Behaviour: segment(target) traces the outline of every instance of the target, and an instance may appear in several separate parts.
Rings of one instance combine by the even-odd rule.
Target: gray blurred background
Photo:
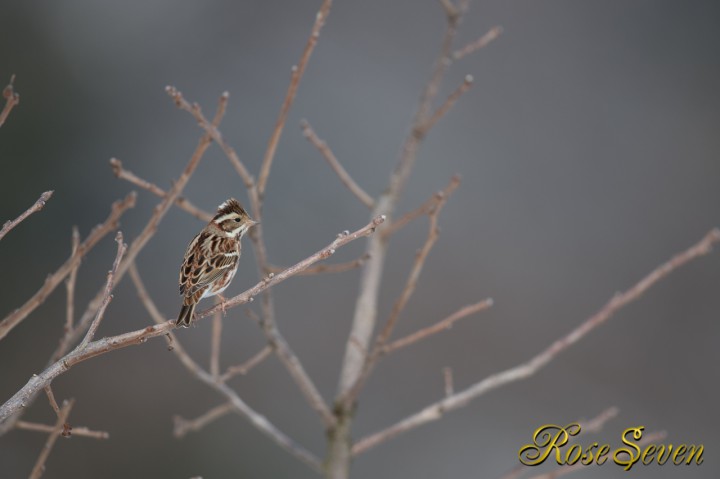
[[[457,389],[530,358],[670,256],[694,243],[720,221],[720,7],[716,1],[500,0],[474,2],[459,36],[458,47],[500,24],[506,33],[489,47],[451,67],[442,98],[471,73],[477,84],[427,138],[399,209],[412,209],[459,172],[464,181],[439,218],[443,233],[427,262],[420,285],[397,330],[398,336],[433,323],[460,307],[491,295],[496,307],[383,362],[361,397],[354,435],[358,438],[389,425],[443,396],[442,367],[453,367]],[[129,169],[165,188],[179,175],[201,134],[191,116],[176,109],[163,90],[170,83],[211,113],[222,90],[232,94],[222,132],[253,172],[257,171],[295,63],[305,42],[320,1],[113,2],[109,1],[20,2],[4,0],[0,14],[0,83],[15,73],[21,103],[0,130],[0,221],[15,217],[48,188],[57,191],[45,209],[14,229],[0,244],[3,269],[0,317],[24,302],[69,255],[72,224],[84,235],[107,215],[110,203],[133,188],[112,176],[107,160],[118,156]],[[700,467],[635,467],[633,478],[718,478],[719,431],[720,254],[714,253],[681,269],[532,378],[491,393],[459,411],[360,456],[354,463],[353,477],[494,478],[517,465],[517,451],[542,423],[567,423],[617,405],[621,413],[599,435],[585,438],[618,445],[621,430],[638,425],[669,432],[668,443],[704,443],[706,462]],[[325,245],[337,232],[365,225],[368,215],[299,132],[298,121],[307,117],[355,179],[374,196],[385,187],[444,31],[444,15],[435,0],[339,1],[335,4],[303,81],[273,166],[263,220],[271,262],[286,266]],[[60,439],[47,464],[46,478],[316,477],[234,414],[178,441],[172,435],[172,416],[195,417],[223,400],[191,377],[159,339],[82,363],[53,383],[57,398],[77,398],[70,423],[110,431],[111,440]],[[290,280],[275,289],[279,326],[328,401],[334,395],[360,272]],[[253,407],[315,453],[324,455],[324,429],[275,358],[230,383]],[[5,401],[46,363],[60,336],[64,319],[64,292],[62,287],[0,344],[0,400]],[[140,270],[161,311],[169,318],[178,313],[177,270],[186,245],[203,224],[181,211],[172,209],[139,259]],[[217,147],[212,146],[185,192],[208,211],[230,195],[248,201],[242,184]],[[379,318],[386,317],[428,228],[421,219],[393,239],[381,297]],[[46,438],[41,434],[15,430],[0,439],[0,477],[27,477]],[[226,317],[222,366],[240,363],[263,347],[263,336],[239,308]],[[119,285],[99,334],[108,336],[150,324],[128,280]],[[115,253],[111,235],[86,258],[79,273],[77,297],[80,312],[101,285]],[[158,199],[140,191],[138,206],[123,218],[122,231],[131,241],[147,220]],[[200,364],[207,364],[210,322],[178,334]],[[257,280],[249,247],[229,294],[239,293]],[[618,466],[589,467],[580,478],[626,477]],[[52,412],[43,398],[25,416],[30,420],[53,423]],[[364,250],[360,241],[341,251],[332,261],[351,260]]]

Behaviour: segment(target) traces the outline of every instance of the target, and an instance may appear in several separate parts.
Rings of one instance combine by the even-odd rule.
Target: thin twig
[[[15,75],[13,74],[10,79],[9,84],[4,88],[2,93],[3,97],[6,101],[5,105],[0,113],[0,128],[4,124],[11,111],[15,106],[19,104],[20,97],[18,93],[14,92],[13,85],[15,79]]]
[[[117,227],[119,219],[125,211],[135,205],[136,195],[132,191],[124,200],[113,203],[110,215],[103,224],[94,228],[86,239],[62,266],[54,273],[47,277],[42,287],[24,304],[19,308],[15,310],[0,322],[0,339],[4,338],[8,333],[31,313],[35,309],[44,302],[47,297],[80,262],[85,255],[108,233]]]
[[[462,84],[452,92],[441,106],[436,109],[432,115],[423,126],[423,130],[428,131],[433,128],[438,121],[446,115],[455,104],[459,98],[473,86],[473,79],[472,75],[466,75]]]
[[[245,292],[238,295],[228,300],[222,305],[217,305],[196,314],[198,318],[203,318],[220,311],[223,305],[226,309],[250,302],[250,297],[253,297],[270,287],[292,276],[295,276],[308,267],[333,255],[337,249],[357,239],[371,235],[379,225],[385,221],[385,216],[380,216],[375,218],[363,227],[352,233],[344,232],[339,234],[329,245],[301,261],[279,273],[267,277]]]
[[[86,427],[82,427],[72,426],[72,436],[86,437],[96,439],[109,439],[110,436],[108,432],[91,430]],[[31,422],[23,421],[18,421],[15,426],[17,429],[31,431],[46,433],[50,433],[56,430],[54,426]]]
[[[252,369],[261,363],[271,355],[273,351],[272,347],[268,345],[261,350],[242,364],[228,367],[225,373],[224,373],[218,378],[222,382],[226,382],[233,377],[237,375],[245,375]]]
[[[7,220],[0,231],[0,241],[11,230],[17,226],[21,222],[25,220],[28,216],[41,210],[45,206],[46,202],[50,199],[54,192],[53,190],[43,192],[34,204],[14,220]]]
[[[64,330],[64,334],[66,334],[73,329],[74,322],[75,296],[75,289],[77,274],[80,264],[79,262],[70,272],[69,277],[65,280],[66,290],[66,321]],[[80,244],[80,237],[78,228],[74,226],[72,230],[72,241],[71,256],[76,255]]]
[[[78,347],[80,349],[84,348],[94,337],[104,316],[105,311],[109,303],[112,299],[112,292],[114,285],[114,279],[120,263],[126,251],[127,246],[123,241],[123,236],[121,231],[117,231],[115,240],[118,246],[116,256],[111,269],[108,271],[107,276],[103,301],[87,331],[86,335]]]
[[[301,120],[301,126],[304,137],[319,151],[342,182],[364,205],[371,209],[374,207],[375,200],[359,186],[339,162],[326,142],[320,139],[310,125],[307,120]]]
[[[639,298],[652,286],[678,268],[692,260],[709,253],[713,245],[720,241],[720,229],[713,229],[699,242],[658,267],[625,292],[617,294],[611,299],[596,313],[566,335],[556,341],[543,351],[528,361],[505,371],[494,374],[462,391],[433,404],[397,423],[379,432],[362,439],[353,446],[353,454],[360,454],[379,444],[426,423],[440,419],[447,412],[465,406],[478,397],[501,386],[532,376],[566,349],[581,339],[593,330],[604,323],[620,309]]]
[[[59,418],[60,413],[60,409],[54,396],[54,394],[50,385],[47,385],[44,389],[48,398],[49,404]]]
[[[421,205],[415,209],[394,220],[380,232],[386,238],[391,236],[415,219],[421,216],[426,215],[433,210],[441,199],[448,196],[459,186],[460,180],[460,175],[454,175],[446,187],[442,190],[435,193]]]
[[[117,178],[125,180],[161,198],[165,197],[167,193],[160,187],[144,179],[139,177],[134,173],[124,168],[121,161],[116,158],[111,158],[110,163],[113,172]],[[213,215],[197,207],[184,197],[178,197],[175,201],[175,205],[202,221],[208,222],[212,219]]]
[[[45,469],[45,463],[58,438],[66,429],[66,424],[67,418],[74,404],[74,400],[68,400],[70,401],[65,401],[58,415],[58,419],[41,452],[29,477],[31,479],[39,479],[42,475]]]
[[[503,28],[500,26],[494,26],[482,36],[474,41],[469,43],[463,47],[453,52],[452,59],[456,61],[483,48],[499,37],[503,32]]]
[[[451,315],[434,324],[391,342],[382,347],[382,354],[388,354],[402,348],[406,347],[440,332],[451,328],[455,322],[470,315],[487,309],[493,305],[493,300],[489,298],[475,304],[466,306],[460,309]]]
[[[332,4],[332,0],[324,0],[318,12],[309,37],[303,52],[297,65],[293,66],[290,83],[277,120],[273,131],[269,140],[267,149],[262,162],[257,185],[259,196],[261,199],[264,194],[271,167],[282,132],[286,122],[289,111],[294,101],[300,83],[311,55],[317,43],[320,32],[329,14]]]
[[[222,331],[222,312],[218,311],[213,317],[212,320],[211,343],[209,368],[210,373],[214,378],[218,379],[220,374],[220,355]],[[216,298],[216,304],[220,304],[222,301],[218,298]]]
[[[235,408],[232,403],[225,403],[211,409],[200,416],[191,420],[185,419],[177,415],[173,417],[174,426],[173,433],[176,438],[182,438],[190,432],[197,432],[207,425],[231,412],[235,412]]]
[[[309,268],[300,273],[301,276],[306,276],[322,274],[328,274],[345,272],[362,266],[369,257],[369,255],[365,254],[364,255],[354,260],[341,263],[329,264],[319,264]],[[285,269],[285,268],[277,266],[269,266],[270,272],[275,273],[279,272]]]

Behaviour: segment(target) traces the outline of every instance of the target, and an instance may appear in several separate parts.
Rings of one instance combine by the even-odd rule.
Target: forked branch
[[[720,242],[720,230],[714,228],[698,243],[658,267],[625,292],[616,294],[596,313],[566,335],[556,341],[540,353],[528,361],[505,371],[494,374],[462,391],[431,405],[384,430],[359,440],[352,448],[353,455],[360,454],[379,444],[426,423],[440,419],[445,413],[467,405],[473,400],[484,394],[507,384],[530,377],[550,362],[562,352],[599,326],[603,324],[619,310],[639,298],[652,286],[678,268],[694,259],[709,253],[715,243]]]

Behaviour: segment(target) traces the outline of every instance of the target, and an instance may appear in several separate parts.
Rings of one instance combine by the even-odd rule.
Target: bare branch
[[[78,263],[70,272],[68,277],[65,282],[66,288],[66,321],[64,330],[64,334],[66,334],[73,329],[74,321],[75,297],[75,286],[80,263]],[[80,237],[77,227],[73,227],[72,232],[72,240],[71,257],[77,254],[80,243]]]
[[[305,276],[324,274],[339,273],[348,271],[362,266],[369,257],[368,253],[354,260],[342,263],[328,264],[321,264],[308,268],[298,275]],[[269,266],[269,272],[276,273],[286,268],[275,266]]]
[[[280,138],[290,109],[294,101],[300,83],[311,55],[317,43],[320,32],[329,14],[332,4],[332,0],[324,0],[316,15],[316,19],[305,47],[298,64],[292,68],[291,80],[277,120],[269,141],[267,149],[262,162],[257,185],[259,197],[262,198],[264,194],[271,167]]]
[[[302,120],[301,123],[302,132],[306,139],[312,143],[320,152],[333,170],[338,176],[342,183],[366,206],[371,209],[374,207],[374,199],[357,184],[339,162],[326,142],[320,139],[306,120]]]
[[[17,226],[21,222],[25,220],[28,216],[41,210],[45,206],[46,202],[50,199],[54,192],[53,190],[43,192],[35,203],[18,217],[16,219],[5,222],[0,232],[0,241],[11,230]]]
[[[162,189],[156,185],[141,178],[132,172],[123,168],[122,162],[116,158],[111,158],[110,163],[111,167],[116,177],[127,181],[161,198],[165,197],[167,193]],[[213,215],[197,207],[184,197],[179,197],[175,199],[175,205],[204,222],[208,222],[212,219]]]
[[[190,432],[197,432],[209,424],[231,412],[235,412],[235,408],[232,403],[225,403],[211,409],[202,415],[194,419],[190,420],[185,419],[177,415],[173,417],[174,427],[173,433],[176,438],[182,438]]]
[[[442,190],[433,194],[434,195],[417,208],[396,219],[382,230],[381,233],[386,238],[391,236],[404,227],[409,223],[420,216],[429,214],[436,206],[441,199],[450,195],[460,185],[460,175],[454,175],[446,187]]]
[[[715,243],[720,242],[720,229],[713,229],[698,243],[658,267],[624,293],[618,293],[603,306],[600,310],[569,333],[556,341],[543,351],[528,361],[505,371],[494,374],[462,391],[433,404],[380,432],[371,435],[357,442],[352,448],[353,454],[360,454],[379,444],[426,423],[440,419],[447,412],[465,406],[478,397],[499,387],[531,376],[550,362],[559,354],[605,322],[615,313],[628,304],[636,300],[652,286],[678,268],[698,257],[708,254]]]
[[[321,250],[279,273],[269,276],[245,292],[238,295],[230,299],[223,304],[226,309],[247,303],[250,299],[266,289],[293,276],[298,274],[306,268],[333,255],[337,249],[357,239],[371,235],[379,225],[385,221],[385,217],[379,216],[363,227],[352,233],[342,232],[327,246]],[[196,314],[198,318],[203,318],[220,311],[223,305],[217,305]]]
[[[383,346],[381,350],[382,354],[388,354],[402,348],[409,346],[430,336],[451,328],[455,322],[470,315],[489,308],[493,305],[493,300],[489,298],[475,304],[466,306],[440,321],[439,322],[403,337]]]
[[[0,128],[4,124],[11,111],[15,106],[19,104],[20,96],[15,91],[14,93],[13,84],[15,79],[15,75],[12,75],[9,84],[4,88],[2,93],[3,97],[6,101],[5,105],[0,113]]]
[[[119,219],[126,210],[135,206],[136,193],[132,192],[124,200],[113,203],[110,215],[103,224],[94,228],[86,239],[62,266],[54,273],[47,277],[43,285],[27,302],[7,316],[0,324],[0,340],[3,338],[35,309],[44,302],[47,297],[80,262],[83,257],[108,233],[117,227]]]
[[[459,98],[471,88],[474,80],[472,75],[466,75],[462,84],[454,90],[440,107],[438,107],[432,115],[422,127],[423,134],[426,134],[440,119],[444,117],[455,104]]]
[[[78,347],[80,349],[84,348],[94,337],[104,316],[105,311],[112,298],[112,292],[114,285],[114,278],[120,263],[127,248],[127,245],[123,243],[123,236],[121,231],[118,231],[115,240],[118,246],[116,256],[111,269],[108,273],[104,293],[104,297],[102,303],[95,316],[84,338]]]
[[[476,40],[453,52],[452,57],[456,61],[483,48],[499,37],[503,32],[503,28],[500,26],[494,26],[482,36]]]
[[[96,439],[109,439],[109,433],[104,431],[97,431],[91,430],[86,427],[82,427],[72,426],[72,436],[86,437]],[[54,426],[24,421],[18,421],[15,426],[17,429],[31,431],[46,433],[50,433],[56,430]]]
[[[45,469],[45,463],[57,440],[61,434],[65,435],[66,425],[67,418],[73,406],[74,400],[64,402],[63,406],[60,410],[56,424],[41,452],[29,477],[31,479],[39,479],[42,475]]]
[[[271,355],[273,350],[271,346],[265,346],[263,349],[243,363],[239,365],[229,367],[218,379],[222,382],[226,382],[233,377],[237,375],[245,375],[252,369],[261,363]]]

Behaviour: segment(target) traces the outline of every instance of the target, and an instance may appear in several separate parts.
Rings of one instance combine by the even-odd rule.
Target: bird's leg
[[[223,317],[226,316],[226,304],[228,300],[228,299],[223,296],[222,294],[218,293],[217,295],[220,301],[221,313],[222,311]]]

